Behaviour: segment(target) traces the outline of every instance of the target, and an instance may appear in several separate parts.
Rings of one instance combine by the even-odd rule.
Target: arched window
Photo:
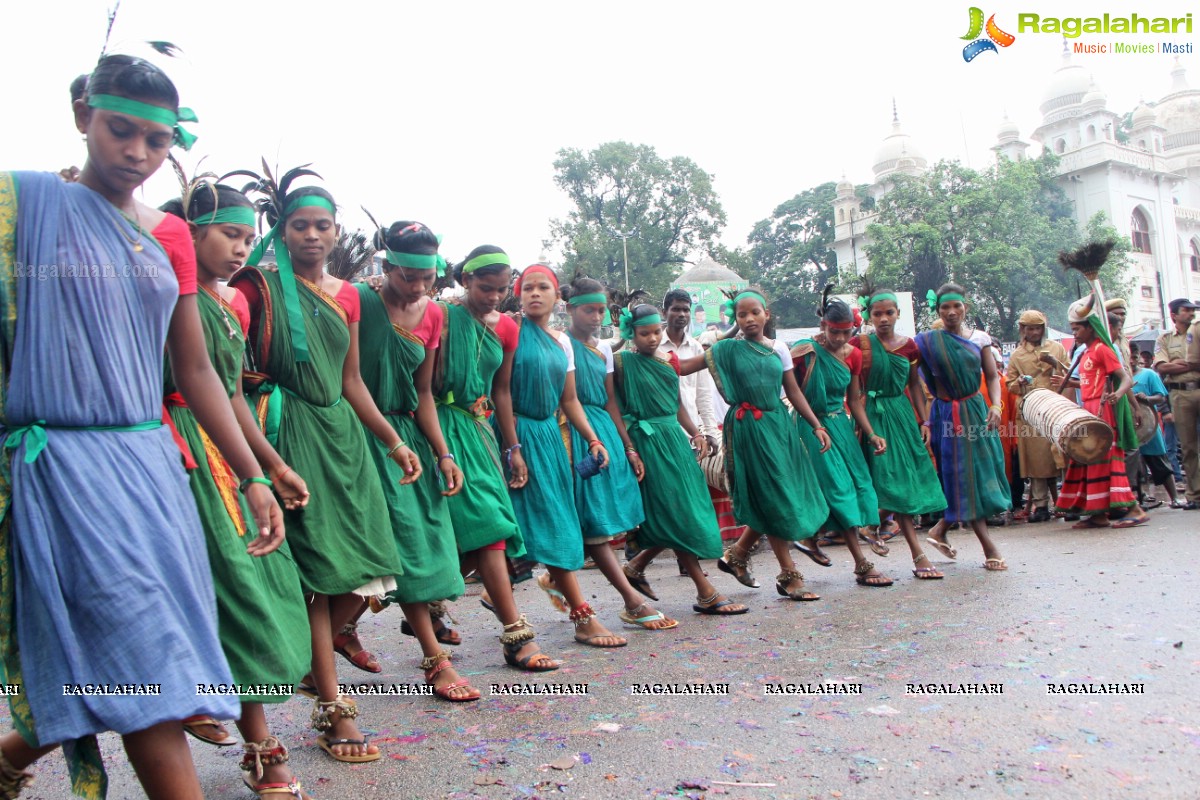
[[[839,222],[845,222],[845,209],[839,209],[838,214]]]
[[[1055,144],[1055,150],[1057,154],[1063,154],[1066,148],[1066,144],[1065,139],[1058,139]]]
[[[1096,142],[1096,130],[1095,125],[1089,125],[1087,130],[1088,140],[1090,142]]]
[[[1148,254],[1152,252],[1148,221],[1140,208],[1135,208],[1131,216],[1131,236],[1133,251]]]
[[[1190,260],[1191,272],[1200,273],[1200,245],[1198,245],[1197,240],[1193,239],[1190,244]]]

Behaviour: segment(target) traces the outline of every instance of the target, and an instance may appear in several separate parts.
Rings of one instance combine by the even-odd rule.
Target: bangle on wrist
[[[820,431],[827,431],[826,427],[822,425],[813,426],[813,428],[812,429],[814,433]]]
[[[928,418],[920,423],[921,426],[926,428],[930,428],[931,426],[931,422]]]
[[[438,462],[439,464],[444,460],[448,459],[456,462],[455,456],[451,453],[448,452],[438,457]]]
[[[598,445],[602,446],[602,442],[597,439],[593,439],[588,442],[589,449],[594,446]]]
[[[291,466],[284,464],[282,469],[275,473],[274,474],[268,473],[268,477],[273,481],[275,481],[292,470]]]
[[[274,486],[270,480],[264,477],[259,476],[244,479],[239,483],[238,488],[240,493],[244,494],[251,484],[261,484],[270,487]]]
[[[386,456],[390,458],[393,454],[401,448],[406,446],[406,443],[401,439],[387,451]]]

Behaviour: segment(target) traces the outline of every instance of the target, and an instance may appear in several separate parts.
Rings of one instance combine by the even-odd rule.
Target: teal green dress
[[[296,684],[311,667],[311,650],[308,616],[300,576],[286,539],[277,550],[261,558],[248,555],[246,547],[257,535],[251,511],[238,489],[238,479],[178,393],[169,366],[166,372],[167,407],[173,425],[192,455],[197,467],[187,472],[201,520],[216,594],[219,637],[235,681],[243,687]],[[235,391],[245,348],[243,334],[232,306],[202,285],[196,297],[208,354],[227,394],[231,397]],[[290,699],[290,693],[241,695],[242,702],[279,703]]]
[[[567,374],[568,356],[554,337],[534,323],[522,322],[513,364],[511,390],[517,437],[522,446],[520,452],[528,469],[528,483],[520,489],[510,489],[510,495],[527,552],[527,560],[566,570],[579,570],[584,560],[583,537],[574,501],[573,470],[556,416]]]
[[[909,399],[905,393],[911,368],[918,358],[915,345],[911,343],[912,359],[902,353],[888,351],[878,337],[872,334],[859,336],[856,344],[863,352],[863,388],[866,395],[865,410],[873,431],[887,441],[887,450],[878,455],[868,448],[864,453],[877,495],[880,510],[888,512],[913,516],[945,510],[947,504],[933,463],[920,435],[920,427]]]
[[[832,354],[817,341],[811,339],[798,342],[792,352],[794,360],[803,360],[805,368],[801,389],[818,420],[826,427],[831,440],[831,448],[820,458],[814,459],[818,480],[831,513],[824,528],[831,531],[846,531],[878,522],[878,500],[854,426],[844,407],[847,389],[853,377],[849,366]],[[820,444],[811,426],[798,415],[794,414],[801,438],[809,452],[820,452]]]
[[[825,455],[806,447],[781,398],[784,364],[774,349],[764,343],[731,338],[714,344],[704,356],[721,394],[730,407],[725,416],[723,429],[727,474],[735,519],[753,530],[793,542],[813,537],[829,517],[829,508],[818,484],[814,462]]]
[[[393,324],[380,294],[364,284],[358,287],[361,305],[360,336],[360,373],[377,406],[397,433],[421,460],[423,473],[414,484],[400,485],[404,472],[387,454],[387,448],[373,436],[367,436],[369,454],[378,472],[389,511],[393,537],[405,573],[397,579],[397,588],[387,596],[399,603],[419,603],[458,598],[465,591],[447,498],[441,494],[441,474],[436,455],[414,419],[419,399],[414,377],[426,356],[426,344],[411,333]]]
[[[646,471],[640,486],[645,519],[638,535],[639,543],[645,547],[663,547],[692,554],[702,559],[718,558],[723,554],[720,532],[705,478],[678,420],[680,381],[675,364],[665,358],[646,356],[629,349],[615,354],[615,392],[632,442],[640,454]]]
[[[497,437],[489,421],[493,408],[491,397],[493,379],[503,362],[503,346],[495,331],[477,320],[462,305],[441,303],[445,318],[434,383],[439,420],[446,443],[454,454],[465,477],[463,490],[447,499],[458,550],[466,554],[503,540],[507,557],[516,559],[524,555],[525,549],[501,466]]]
[[[623,452],[623,443],[607,408],[608,396],[606,387],[607,365],[605,352],[572,338],[571,342],[575,356],[577,394],[591,427],[609,454],[609,465],[587,481],[572,469],[577,510],[585,539],[591,541],[614,537],[642,523],[645,518],[636,476]],[[571,454],[576,462],[588,454],[588,443],[571,425],[570,430]]]

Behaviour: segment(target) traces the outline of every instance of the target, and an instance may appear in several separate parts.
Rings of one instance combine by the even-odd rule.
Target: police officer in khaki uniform
[[[1177,298],[1168,303],[1174,330],[1162,334],[1156,343],[1153,365],[1168,389],[1171,409],[1181,447],[1187,483],[1185,508],[1192,510],[1200,509],[1200,455],[1197,426],[1200,421],[1200,323],[1194,323],[1195,312],[1200,306],[1185,298]]]

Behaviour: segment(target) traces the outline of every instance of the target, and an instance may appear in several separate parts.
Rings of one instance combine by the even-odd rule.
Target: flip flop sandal
[[[786,597],[794,601],[803,601],[807,602],[821,600],[820,596],[814,593],[803,589],[789,591],[785,588],[786,584],[794,580],[804,581],[804,576],[797,571],[791,570],[786,570],[777,577],[776,584],[776,588],[779,595]]]
[[[882,574],[872,576],[867,574],[875,570],[875,565],[871,562],[865,560],[862,564],[856,567],[854,571],[856,583],[861,586],[882,588],[893,585],[893,581]]]
[[[552,580],[548,572],[539,575],[536,581],[536,585],[545,593],[556,610],[565,613],[569,611],[569,606],[563,594],[556,588],[552,584]]]
[[[726,598],[708,605],[693,604],[693,610],[698,613],[707,615],[724,616],[730,616],[744,614],[750,610],[746,607],[730,611],[725,611],[719,610],[737,604],[733,601]]]
[[[237,744],[238,740],[227,732],[224,739],[215,739],[202,733],[194,728],[205,726],[223,728],[223,724],[209,716],[200,716],[183,720],[184,731],[198,740],[219,747],[229,747]]]
[[[760,584],[753,574],[752,567],[749,557],[741,558],[731,555],[732,547],[731,546],[717,562],[717,566],[719,570],[735,577],[738,582],[750,588],[760,588]],[[742,573],[738,573],[737,569],[743,569]]]
[[[439,643],[451,646],[457,646],[462,643],[462,639],[458,632],[438,620],[435,626],[435,637]],[[402,620],[400,628],[401,633],[406,636],[415,637],[416,633],[407,620]]]
[[[859,537],[860,541],[868,545],[874,554],[883,557],[889,556],[890,548],[881,540],[870,535],[859,532]]]
[[[546,653],[539,650],[518,659],[516,655],[529,641],[523,641],[511,645],[505,644],[503,652],[505,662],[510,666],[526,672],[546,672],[558,670],[562,664],[549,657]],[[538,663],[534,663],[534,659],[541,659]]]
[[[1076,530],[1101,529],[1112,527],[1114,523],[1105,523],[1103,524],[1097,523],[1090,518],[1083,520],[1081,520],[1072,525],[1071,528]]]
[[[622,570],[630,584],[642,594],[654,601],[659,601],[659,597],[655,594],[643,573],[634,571],[625,565]],[[562,610],[566,611],[565,606]]]
[[[933,537],[926,537],[926,542],[933,546],[940,553],[945,557],[951,560],[956,560],[957,554],[956,549],[947,542],[942,541]]]
[[[915,578],[922,580],[936,580],[943,579],[944,575],[940,574],[938,570],[932,566],[915,568],[912,571]]]
[[[334,759],[340,762],[349,763],[365,763],[379,760],[382,756],[382,752],[370,753],[365,753],[361,755],[340,755],[333,752],[332,747],[346,745],[367,746],[369,742],[369,736],[365,735],[360,739],[330,739],[324,734],[320,734],[317,738],[318,746]]]
[[[678,626],[678,621],[671,620],[669,625],[658,627],[650,627],[648,623],[659,621],[664,621],[667,619],[663,613],[657,611],[651,615],[639,617],[634,617],[632,611],[626,610],[622,610],[618,615],[623,623],[630,625],[638,626],[648,630],[656,631],[669,630]],[[644,608],[646,604],[643,604],[632,610],[637,611]]]
[[[983,564],[983,568],[989,571],[1004,571],[1008,569],[1005,560],[1002,558],[987,558]]]
[[[1125,529],[1145,525],[1149,522],[1149,518],[1144,516],[1139,518],[1123,518],[1112,523],[1110,527],[1114,529]]]
[[[1156,498],[1152,498],[1141,503],[1143,510],[1150,510],[1158,508],[1164,504],[1162,500]]]
[[[832,561],[824,554],[817,549],[805,545],[800,541],[794,541],[791,546],[807,556],[814,562],[823,567],[832,567]]]

